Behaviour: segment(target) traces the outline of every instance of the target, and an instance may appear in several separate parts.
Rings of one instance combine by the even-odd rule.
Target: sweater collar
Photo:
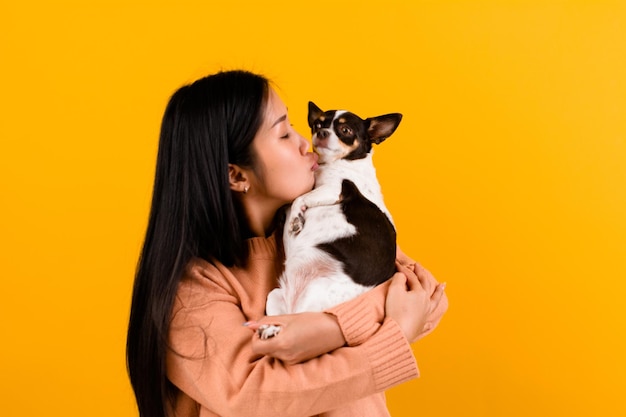
[[[249,253],[249,258],[266,259],[272,259],[276,258],[277,252],[276,239],[275,232],[268,237],[254,237],[247,240],[248,247]]]

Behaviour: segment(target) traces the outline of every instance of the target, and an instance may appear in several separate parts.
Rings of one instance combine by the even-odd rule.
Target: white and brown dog
[[[316,184],[312,191],[296,199],[287,214],[283,236],[285,255],[284,270],[279,281],[279,287],[269,294],[265,311],[269,315],[287,314],[308,311],[321,311],[357,296],[390,278],[395,273],[396,234],[391,215],[385,205],[372,161],[372,144],[379,144],[394,132],[403,117],[397,113],[363,119],[350,112],[333,110],[325,112],[309,101],[308,123],[312,131],[312,141],[315,152],[319,155],[320,168],[316,172]],[[271,331],[265,337],[272,337]]]

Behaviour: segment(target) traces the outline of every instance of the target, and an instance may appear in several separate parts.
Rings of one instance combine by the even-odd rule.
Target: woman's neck
[[[276,214],[278,209],[272,205],[255,203],[254,198],[242,201],[244,213],[244,215],[247,221],[250,237],[266,237],[272,234],[276,226],[275,222]]]

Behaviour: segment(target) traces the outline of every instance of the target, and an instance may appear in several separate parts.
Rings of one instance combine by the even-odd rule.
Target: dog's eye
[[[350,136],[353,134],[352,129],[349,127],[344,125],[340,127],[340,131],[343,135]]]
[[[321,122],[315,122],[314,127],[314,129],[318,130],[322,128],[322,126]]]

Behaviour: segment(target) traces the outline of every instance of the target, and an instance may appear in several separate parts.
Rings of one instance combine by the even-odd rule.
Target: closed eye
[[[288,139],[290,136],[290,132],[293,128],[293,124],[288,125],[290,126],[290,130],[285,133],[285,134],[280,137],[282,139]]]

